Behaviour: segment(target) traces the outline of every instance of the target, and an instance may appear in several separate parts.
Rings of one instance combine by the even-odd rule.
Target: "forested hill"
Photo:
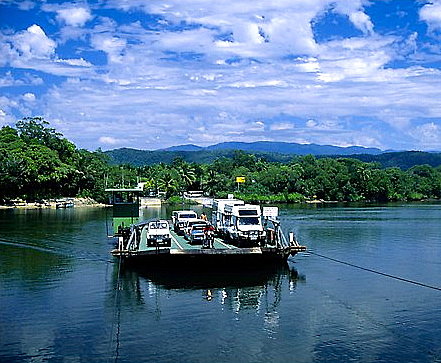
[[[364,162],[378,162],[383,168],[392,167],[398,167],[401,169],[406,170],[418,165],[429,165],[433,167],[437,167],[441,165],[441,153],[433,153],[417,151],[406,151],[404,152],[390,152],[377,155],[359,154],[361,155],[351,155],[351,158],[354,158]]]
[[[233,158],[235,150],[229,149],[211,150],[203,149],[196,151],[166,151],[162,150],[150,151],[125,148],[111,150],[106,152],[113,164],[128,164],[136,166],[153,165],[161,162],[169,164],[177,157],[182,158],[184,161],[199,164],[211,163],[219,157]],[[427,164],[433,167],[441,166],[441,153],[434,153],[414,151],[406,151],[404,152],[389,152],[377,155],[369,154],[337,155],[325,155],[333,158],[341,157],[352,158],[367,162],[377,162],[383,167],[398,167],[401,169],[406,170],[414,166]],[[249,152],[270,162],[279,162],[286,163],[292,160],[295,155],[270,152]]]
[[[205,149],[197,151],[170,151],[158,150],[152,151],[127,148],[122,148],[111,150],[104,152],[109,156],[111,164],[129,164],[135,166],[153,165],[159,163],[164,163],[169,164],[176,158],[181,158],[185,161],[190,163],[205,164],[211,163],[221,157],[232,158],[235,154],[236,150],[226,149],[228,150],[205,150]],[[293,155],[275,153],[255,152],[252,154],[271,162],[279,162],[286,163],[292,160]]]
[[[305,155],[341,155],[364,154],[380,154],[384,151],[376,148],[367,148],[358,146],[342,147],[330,145],[304,144],[283,142],[263,141],[258,141],[256,142],[225,142],[205,147],[198,146],[192,144],[176,146],[164,149],[161,151],[200,151],[204,150],[208,151],[221,150],[240,150],[252,153],[273,153],[282,154]]]
[[[235,151],[240,150],[257,156],[271,162],[280,162],[285,163],[291,161],[293,156],[305,155],[326,156],[330,156],[334,155],[345,156],[356,154],[377,155],[382,153],[381,149],[359,147],[355,146],[347,147],[341,147],[329,145],[303,144],[282,142],[259,141],[247,143],[243,142],[226,142],[204,147],[191,144],[185,145],[175,146],[168,148],[154,151],[125,148],[111,150],[106,152],[110,157],[113,163],[118,164],[130,164],[136,166],[152,165],[161,162],[166,163],[170,163],[177,157],[181,158],[186,161],[200,164],[211,163],[219,157],[225,157],[230,158],[234,156]]]

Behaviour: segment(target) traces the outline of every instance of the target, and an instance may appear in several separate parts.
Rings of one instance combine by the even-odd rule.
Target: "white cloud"
[[[363,28],[368,29],[373,25],[369,17],[363,11],[363,7],[366,5],[370,5],[370,0],[337,0],[335,1],[329,1],[328,5],[334,7],[335,11],[343,15],[347,15],[354,24],[358,28],[363,31]]]
[[[6,72],[5,76],[2,78],[0,78],[0,87],[8,87],[13,86],[22,85],[25,83],[21,80],[16,80],[12,75],[10,71],[8,72]]]
[[[226,0],[221,0],[214,2],[202,2],[198,0],[171,0],[166,3],[155,1],[123,1],[111,1],[112,5],[125,11],[135,8],[164,17],[167,24],[178,24],[182,21],[192,24],[199,24],[207,29],[216,29],[217,32],[225,34],[231,33],[231,39],[227,41],[223,40],[212,41],[211,49],[206,49],[206,53],[217,54],[235,54],[242,57],[278,57],[289,54],[312,55],[317,54],[318,48],[312,30],[312,20],[324,10],[331,6],[335,6],[337,11],[347,15],[357,28],[368,34],[373,33],[373,25],[370,19],[363,10],[364,1],[326,0],[293,1],[281,0],[276,2],[239,0],[233,2]],[[223,60],[217,59],[218,63]]]
[[[441,149],[441,127],[433,122],[429,122],[431,123],[426,123],[416,127],[410,131],[410,135],[415,139],[422,149],[427,150],[433,149],[437,149],[437,150]]]
[[[3,125],[13,125],[16,121],[17,120],[15,116],[14,115],[15,111],[20,107],[18,101],[12,99],[4,96],[0,96],[0,123]]]
[[[17,4],[20,10],[24,10],[25,11],[30,10],[34,8],[36,4],[32,1],[28,0],[23,0],[25,1],[22,1]]]
[[[92,64],[82,58],[78,59],[56,59],[55,62],[60,63],[64,63],[71,66],[86,67],[92,67]]]
[[[36,99],[35,94],[31,93],[27,93],[23,94],[23,99],[28,102],[34,102]]]
[[[420,10],[420,19],[428,23],[430,27],[437,28],[441,28],[441,2],[439,1],[433,1],[429,3],[424,5]]]
[[[286,87],[287,85],[286,81],[280,80],[263,80],[261,81],[258,80],[254,81],[241,81],[233,83],[229,86],[239,88],[247,88],[266,87]]]
[[[309,119],[311,120],[307,120],[306,125],[307,127],[312,128],[316,127],[317,126],[317,122],[315,120]]]
[[[270,126],[270,130],[273,131],[281,131],[290,130],[294,128],[294,124],[287,122],[282,122],[278,123],[275,123]]]
[[[373,32],[373,25],[368,15],[361,11],[357,11],[349,14],[349,18],[350,20],[354,25],[356,27],[366,34],[372,34]]]
[[[38,25],[35,24],[29,27],[28,27],[26,31],[23,31],[17,34],[12,38],[13,44],[15,49],[18,50],[19,54],[25,58],[35,58],[40,59],[52,57],[55,51],[56,43],[52,39],[48,38],[42,28]]]
[[[329,120],[329,119],[318,122],[314,120],[311,119],[306,122],[306,126],[311,129],[325,131],[338,130],[342,130],[343,128],[341,124],[338,121],[334,120]]]
[[[332,41],[322,45],[318,63],[320,66],[318,74],[318,78],[325,82],[335,82],[343,80],[366,81],[371,81],[375,80],[379,82],[390,81],[390,72],[384,70],[385,66],[393,57],[392,45],[396,39],[392,37],[371,37],[367,38],[353,38],[336,41]]]
[[[113,36],[106,34],[97,34],[93,36],[91,43],[93,47],[98,50],[104,51],[108,56],[109,61],[113,63],[115,62],[117,63],[121,62],[121,57],[124,50],[126,46],[127,42],[124,38]]]
[[[43,29],[39,25],[35,24],[22,31],[12,34],[3,34],[0,38],[0,65],[16,68],[36,70],[51,74],[62,76],[90,76],[94,74],[91,64],[82,58],[76,59],[60,59],[56,53],[56,42],[47,36]],[[6,81],[0,82],[0,86],[24,84],[31,84],[36,85],[44,83],[42,78],[26,73],[22,80],[11,81],[10,76],[6,77]]]
[[[210,30],[206,29],[194,29],[196,30],[191,30],[176,32],[164,32],[155,42],[154,47],[157,47],[157,49],[166,50],[172,50],[178,52],[205,52],[205,47],[213,44],[213,40],[214,32]]]
[[[113,145],[117,145],[117,144],[121,143],[121,140],[119,140],[113,137],[107,136],[101,136],[98,141],[103,144]]]
[[[56,10],[57,16],[57,20],[63,22],[69,26],[80,27],[84,26],[86,22],[92,19],[93,17],[89,9],[82,7],[77,7],[73,8],[67,8]]]

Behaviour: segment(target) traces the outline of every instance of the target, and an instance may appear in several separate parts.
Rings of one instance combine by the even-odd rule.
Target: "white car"
[[[147,247],[171,247],[171,236],[168,222],[165,220],[156,220],[148,223],[147,238]]]

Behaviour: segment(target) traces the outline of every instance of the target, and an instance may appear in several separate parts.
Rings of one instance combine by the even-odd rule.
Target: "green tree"
[[[178,189],[179,185],[176,176],[172,171],[167,171],[162,174],[158,180],[158,186],[160,190],[165,192],[165,198],[168,199],[172,196],[176,194],[175,193]]]
[[[196,180],[196,168],[192,165],[186,162],[183,162],[176,168],[180,178],[181,184],[183,189],[188,190],[189,190]]]

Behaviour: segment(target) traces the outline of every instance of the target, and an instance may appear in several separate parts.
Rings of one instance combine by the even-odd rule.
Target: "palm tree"
[[[208,192],[209,196],[214,196],[221,188],[220,189],[220,184],[222,181],[220,174],[216,172],[216,171],[212,169],[208,169],[204,174],[204,176],[202,180],[202,185],[204,192]]]
[[[188,190],[188,189],[196,180],[196,171],[194,166],[188,163],[184,162],[183,162],[177,167],[177,171],[183,183],[184,188]]]
[[[163,173],[157,181],[159,189],[160,189],[165,192],[165,195],[166,199],[170,198],[178,188],[178,183],[172,172],[168,171],[164,173]]]

